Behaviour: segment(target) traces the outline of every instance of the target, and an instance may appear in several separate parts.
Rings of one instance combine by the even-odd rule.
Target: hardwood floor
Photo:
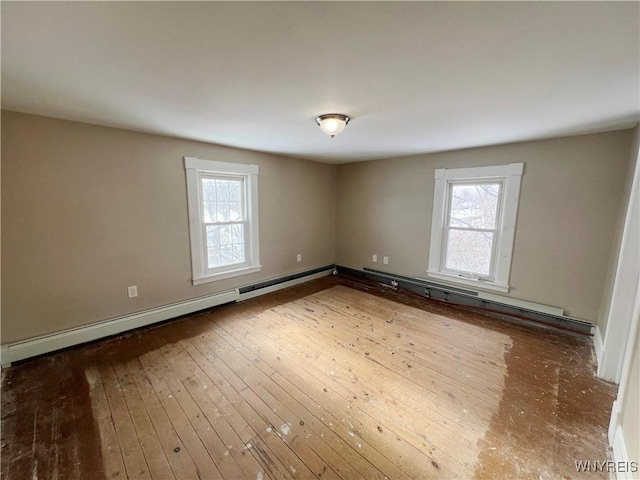
[[[171,322],[18,364],[2,371],[2,479],[130,478],[151,479],[252,479],[311,478],[347,479],[508,478],[606,478],[606,473],[577,473],[575,460],[607,460],[606,431],[616,387],[594,378],[590,339],[573,337],[515,324],[413,296],[339,278],[328,277],[262,297],[206,311]]]

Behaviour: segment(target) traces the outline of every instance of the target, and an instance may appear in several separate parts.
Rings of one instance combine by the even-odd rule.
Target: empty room
[[[640,479],[640,167],[640,2],[189,2],[2,2],[1,7],[1,294],[0,298],[1,422],[0,480],[109,479],[522,479]]]

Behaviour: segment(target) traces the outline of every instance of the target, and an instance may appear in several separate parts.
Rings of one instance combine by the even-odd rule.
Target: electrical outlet
[[[388,264],[389,260],[387,256],[384,256],[383,259],[383,264],[386,265]]]
[[[378,260],[377,255],[378,254],[373,254],[372,257],[372,261],[373,263],[377,263]]]
[[[297,255],[297,262],[301,262],[302,260],[302,255],[303,254],[299,253]]]
[[[128,298],[133,298],[138,296],[138,293],[137,286],[133,285],[135,286],[129,286],[127,287],[128,293]]]

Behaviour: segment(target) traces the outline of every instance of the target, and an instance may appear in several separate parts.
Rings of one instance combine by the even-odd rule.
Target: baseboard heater
[[[331,274],[336,266],[332,264],[322,267],[316,268],[238,288],[135,313],[99,322],[25,340],[9,344],[5,344],[0,347],[0,362],[3,367],[18,361],[119,334],[137,328],[146,326],[217,306],[243,300],[264,294]]]
[[[312,269],[301,272],[288,275],[250,285],[239,288],[240,300],[251,298],[255,296],[265,294],[280,289],[331,274],[336,268],[336,264],[330,264],[325,266]]]
[[[465,307],[488,309],[495,313],[513,317],[520,321],[534,325],[552,328],[562,331],[588,336],[592,335],[593,324],[582,320],[563,315],[561,309],[534,304],[530,302],[519,302],[524,305],[516,305],[500,302],[497,295],[488,295],[484,297],[482,293],[454,287],[420,279],[367,268],[361,269],[337,265],[338,274],[362,278],[379,283],[391,285],[392,281],[397,283],[398,288],[410,291],[425,297],[448,302]],[[506,297],[504,301],[510,301]]]

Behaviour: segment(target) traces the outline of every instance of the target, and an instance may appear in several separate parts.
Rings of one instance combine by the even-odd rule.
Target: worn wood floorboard
[[[574,461],[607,459],[606,433],[615,387],[594,377],[591,340],[525,326],[347,277],[328,277],[236,304],[220,307],[152,327],[20,363],[2,371],[2,394],[0,479],[265,479],[322,478],[334,480],[368,479],[531,478],[608,478],[606,473],[577,473]]]

